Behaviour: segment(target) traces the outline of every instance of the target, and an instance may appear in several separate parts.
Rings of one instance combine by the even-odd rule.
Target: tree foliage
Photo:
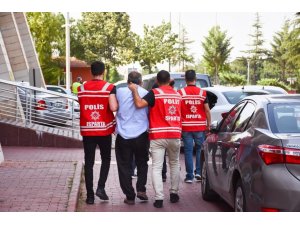
[[[63,72],[59,66],[59,62],[52,58],[53,54],[59,56],[64,54],[65,44],[65,34],[63,26],[64,22],[64,16],[60,13],[57,14],[49,12],[30,12],[26,14],[27,19],[30,29],[38,55],[38,56],[45,80],[47,84],[56,84],[59,77],[63,75]]]
[[[90,62],[97,60],[102,60],[106,65],[107,72],[106,75],[106,80],[109,80],[110,68],[132,62],[128,60],[133,54],[135,48],[134,35],[130,30],[131,26],[128,14],[123,12],[86,12],[82,14],[82,19],[78,20],[77,28],[74,28],[73,40],[74,42],[72,55],[74,55],[78,58]],[[74,49],[74,48],[78,48],[78,52]]]
[[[261,30],[262,29],[262,25],[260,21],[260,18],[259,13],[256,13],[255,21],[253,25],[252,26],[254,29],[253,34],[248,35],[252,38],[252,42],[250,44],[250,49],[246,51],[251,59],[251,66],[253,71],[253,75],[252,75],[250,80],[251,80],[254,85],[259,78],[260,80],[260,75],[262,68],[263,58],[264,58],[268,55],[268,51],[267,50],[263,48],[264,41],[263,36],[263,34]]]
[[[288,91],[290,89],[289,86],[288,86],[278,79],[268,78],[264,78],[266,79],[262,79],[257,82],[258,85],[269,86],[277,86],[282,88]]]
[[[162,63],[163,61],[168,59],[174,55],[175,48],[174,48],[177,39],[177,35],[171,33],[171,27],[170,23],[163,22],[160,26],[150,26],[144,25],[144,34],[143,38],[139,39],[138,44],[138,59],[143,69],[149,71],[147,72],[152,73],[157,63]]]
[[[226,65],[226,61],[228,60],[230,53],[233,48],[230,43],[231,38],[227,38],[227,33],[226,31],[222,32],[219,26],[214,26],[209,30],[209,34],[208,35],[202,43],[202,47],[204,48],[204,52],[203,57],[205,61],[207,64],[209,73],[215,77],[215,84],[219,84],[219,80],[218,76],[220,71],[224,70]]]
[[[292,42],[294,41],[290,31],[289,32],[290,26],[290,24],[288,20],[286,20],[283,26],[281,31],[277,32],[273,37],[273,43],[271,43],[272,47],[272,57],[275,63],[280,69],[280,80],[282,81],[286,81],[286,76],[289,72],[291,75],[294,66],[292,60],[290,60],[293,51],[292,46]]]
[[[220,77],[221,84],[226,85],[234,86],[245,85],[246,83],[246,77],[242,75],[233,73],[222,73],[221,72]]]
[[[173,58],[173,60],[174,64],[180,63],[179,64],[179,66],[183,72],[184,71],[186,70],[186,64],[188,63],[192,63],[194,62],[194,58],[192,55],[188,54],[189,49],[188,45],[194,42],[194,41],[188,39],[188,34],[184,26],[180,26],[182,27],[178,38],[177,47],[174,53],[176,53]]]

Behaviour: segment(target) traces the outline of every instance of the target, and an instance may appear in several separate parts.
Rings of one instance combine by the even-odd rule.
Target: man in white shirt
[[[117,135],[115,148],[119,177],[120,185],[123,192],[126,196],[124,203],[131,205],[135,204],[135,197],[136,197],[142,200],[148,200],[146,193],[146,188],[148,167],[149,153],[149,145],[148,132],[147,132],[149,124],[148,117],[148,107],[140,109],[135,107],[131,90],[127,87],[117,89],[117,98],[119,106],[116,116],[117,127],[116,128]],[[134,83],[139,85],[138,90],[140,96],[144,96],[148,93],[145,89],[141,87],[142,81],[142,75],[136,71],[132,71],[128,76],[128,83]],[[131,167],[133,155],[134,155],[137,168],[137,172],[136,195],[132,184],[131,171]]]

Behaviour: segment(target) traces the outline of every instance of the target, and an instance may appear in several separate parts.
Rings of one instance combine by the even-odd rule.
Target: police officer
[[[98,61],[91,63],[91,72],[93,76],[92,80],[85,83],[78,87],[78,97],[80,105],[80,130],[83,137],[84,153],[85,166],[84,167],[85,180],[87,195],[86,204],[94,204],[93,175],[93,169],[95,158],[95,151],[98,144],[100,149],[101,161],[100,178],[99,176],[97,191],[96,189],[96,194],[100,199],[105,200],[109,199],[105,191],[105,184],[107,179],[110,166],[111,156],[111,148],[112,138],[111,134],[114,132],[116,123],[113,112],[117,110],[118,106],[116,98],[116,87],[113,85],[103,80],[104,70],[105,72],[105,66],[103,62]]]
[[[149,93],[142,98],[140,98],[136,85],[132,83],[128,86],[132,92],[136,108],[142,108],[150,105],[149,112],[149,128],[150,150],[152,157],[152,169],[153,185],[155,192],[155,198],[154,207],[159,208],[163,207],[163,200],[164,198],[163,189],[162,170],[165,152],[167,150],[169,159],[170,177],[171,184],[170,193],[170,199],[171,203],[175,203],[179,201],[179,197],[178,192],[179,188],[180,166],[179,161],[181,129],[181,96],[169,85],[170,79],[170,75],[168,71],[162,70],[157,73],[157,80],[159,87],[149,91]]]
[[[192,183],[195,177],[195,181],[201,181],[200,160],[200,154],[201,146],[204,140],[205,135],[205,131],[209,128],[211,121],[211,117],[208,102],[206,95],[206,91],[196,86],[196,74],[194,70],[187,70],[185,73],[185,78],[187,86],[183,88],[178,91],[182,98],[181,112],[182,118],[182,135],[184,146],[185,163],[186,171],[186,177],[184,181],[187,183]],[[196,156],[196,166],[194,172],[193,161],[193,148],[195,142]]]

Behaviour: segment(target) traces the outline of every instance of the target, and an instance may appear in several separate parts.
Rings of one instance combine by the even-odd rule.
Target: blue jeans
[[[196,158],[196,163],[195,174],[197,174],[201,175],[201,167],[200,162],[201,152],[201,146],[204,141],[205,133],[203,132],[182,132],[182,136],[184,145],[185,165],[186,169],[186,178],[192,180],[194,177],[193,157],[193,147],[195,142]]]

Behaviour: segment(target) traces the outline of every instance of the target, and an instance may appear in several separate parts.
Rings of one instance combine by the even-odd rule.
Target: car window
[[[179,90],[187,86],[186,85],[185,79],[174,79],[175,85],[174,83],[174,88],[175,90]],[[196,82],[196,86],[199,87],[208,87],[208,85],[206,81],[201,79],[197,79]]]
[[[290,103],[289,105],[285,104],[274,104],[276,103],[268,105],[268,113],[270,121],[270,124],[272,132],[277,133],[300,133],[300,104],[298,103]]]
[[[222,92],[222,93],[230,104],[235,104],[237,103],[244,98],[248,96],[255,95],[262,95],[267,93],[261,92],[244,92],[241,90],[235,90],[233,91],[226,91]]]
[[[256,114],[256,115],[250,120],[253,121],[253,126],[258,128],[267,129],[268,129],[268,126],[265,114],[263,110],[264,109],[260,109]]]
[[[67,94],[64,90],[58,87],[47,87],[47,91],[48,90],[60,93],[65,94]]]
[[[220,132],[229,132],[231,131],[235,121],[238,116],[240,112],[243,108],[245,106],[245,102],[242,103],[234,107],[222,121],[222,123],[220,127]]]
[[[243,132],[245,129],[255,110],[255,105],[249,102],[248,102],[246,106],[243,109],[236,120],[233,126],[232,131],[235,132]]]

